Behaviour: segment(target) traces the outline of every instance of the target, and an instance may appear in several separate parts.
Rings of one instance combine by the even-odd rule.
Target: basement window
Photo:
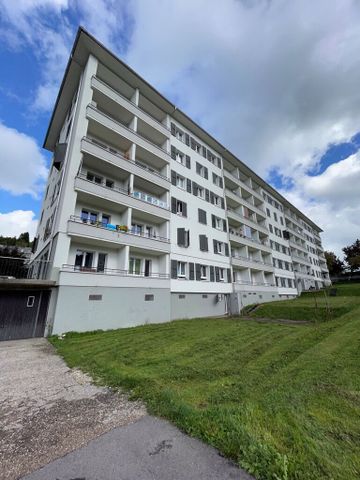
[[[186,295],[182,294],[180,294],[179,297],[179,299],[185,299],[186,297]]]
[[[29,307],[30,308],[34,306],[35,300],[35,296],[28,296],[27,303],[27,307]]]
[[[154,301],[154,295],[152,294],[145,294],[145,301]]]

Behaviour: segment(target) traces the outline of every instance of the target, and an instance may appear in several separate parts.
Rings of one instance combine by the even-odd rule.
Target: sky
[[[78,26],[84,27],[162,93],[277,189],[324,230],[322,236],[325,249],[341,254],[341,249],[360,236],[360,4],[357,0],[143,0],[0,0],[0,181],[0,235],[17,235],[26,230],[35,235],[51,156],[42,146],[54,103]]]

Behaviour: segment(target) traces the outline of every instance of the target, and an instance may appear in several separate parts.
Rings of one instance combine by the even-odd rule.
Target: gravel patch
[[[93,385],[90,377],[78,370],[69,369],[45,338],[0,343],[0,376],[1,380],[0,399],[0,479],[5,480],[14,480],[86,444],[96,437],[118,426],[126,425],[137,420],[146,415],[145,407],[139,402],[129,401],[126,395],[114,392],[109,389]]]

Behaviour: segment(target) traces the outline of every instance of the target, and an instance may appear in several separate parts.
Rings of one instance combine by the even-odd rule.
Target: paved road
[[[62,458],[27,476],[22,480],[221,480],[252,480],[250,476],[219,455],[216,450],[202,443],[185,435],[166,421],[152,417],[147,416],[130,425],[114,429],[90,442],[87,446],[67,455]]]

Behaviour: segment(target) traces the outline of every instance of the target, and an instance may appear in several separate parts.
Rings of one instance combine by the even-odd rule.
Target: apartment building
[[[321,229],[292,205],[224,147],[85,31],[79,28],[43,146],[54,153],[32,257],[35,265],[45,266],[34,271],[34,276],[45,276],[57,282],[49,309],[47,332],[117,328],[173,319],[237,313],[246,304],[294,297],[302,290],[321,287],[329,281],[320,238]]]

